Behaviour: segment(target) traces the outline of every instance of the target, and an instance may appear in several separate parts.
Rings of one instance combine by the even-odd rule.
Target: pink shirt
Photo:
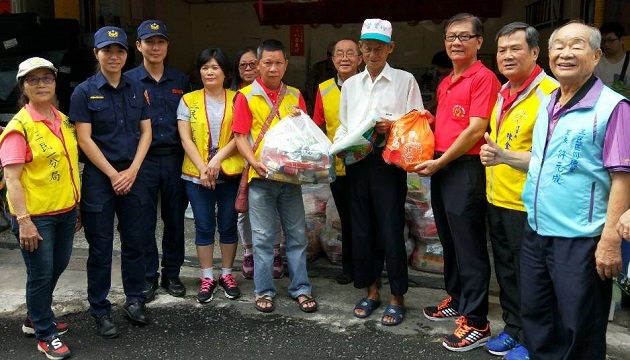
[[[0,157],[3,166],[14,164],[23,164],[32,161],[32,152],[23,135],[14,131],[6,136],[0,148]],[[27,104],[25,107],[30,117],[35,121],[43,121],[47,126],[57,137],[61,138],[61,116],[57,109],[51,105],[51,108],[55,117],[54,122],[52,124],[41,114],[32,107]]]

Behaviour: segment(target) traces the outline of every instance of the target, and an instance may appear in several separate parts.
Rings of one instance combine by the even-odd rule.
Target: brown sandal
[[[313,296],[309,294],[302,294],[295,298],[296,302],[297,300],[299,305],[300,310],[306,313],[311,313],[317,311],[318,308],[318,304]],[[311,306],[306,305],[311,302],[315,303]],[[303,301],[299,301],[300,297],[304,297]]]
[[[274,311],[275,309],[274,298],[269,295],[264,295],[261,297],[256,299],[255,302],[255,308],[259,311],[265,313],[270,313]],[[263,306],[266,305],[269,304],[272,306]]]

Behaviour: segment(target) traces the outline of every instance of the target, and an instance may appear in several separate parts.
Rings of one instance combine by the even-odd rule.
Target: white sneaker
[[[194,216],[193,211],[191,207],[190,203],[189,203],[187,208],[185,212],[185,218],[190,219],[194,219]]]

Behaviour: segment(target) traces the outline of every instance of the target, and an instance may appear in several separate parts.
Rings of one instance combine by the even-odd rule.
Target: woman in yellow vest
[[[210,302],[218,285],[222,287],[227,298],[235,299],[241,296],[241,292],[232,273],[232,269],[237,247],[237,213],[234,207],[240,176],[244,168],[244,160],[237,151],[231,130],[232,120],[232,106],[235,92],[226,88],[226,82],[229,66],[228,58],[221,49],[211,48],[202,51],[197,61],[197,65],[204,88],[183,95],[177,112],[179,133],[185,153],[182,169],[182,177],[186,182],[186,190],[194,213],[196,236],[195,241],[201,272],[201,286],[196,300],[201,303]],[[214,278],[213,259],[215,229],[219,232],[222,257],[221,272],[218,281]],[[215,218],[215,209],[219,210]]]
[[[27,307],[27,316],[22,327],[23,332],[35,336],[38,341],[37,349],[50,358],[65,359],[71,355],[69,348],[57,337],[68,331],[68,325],[56,319],[51,308],[53,292],[58,279],[65,269],[70,259],[73,245],[74,234],[80,227],[77,211],[80,195],[77,142],[74,127],[65,115],[59,112],[54,106],[57,69],[47,60],[35,57],[21,63],[17,74],[18,88],[22,92],[19,103],[22,107],[10,122],[0,137],[0,158],[4,167],[7,190],[7,198],[12,218],[12,229],[17,238],[27,269],[26,299]]]

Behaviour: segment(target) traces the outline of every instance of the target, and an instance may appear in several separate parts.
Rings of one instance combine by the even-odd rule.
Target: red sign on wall
[[[0,14],[7,14],[11,13],[11,1],[9,0],[0,0]]]
[[[290,56],[304,56],[304,25],[291,25],[289,33],[290,33]]]

